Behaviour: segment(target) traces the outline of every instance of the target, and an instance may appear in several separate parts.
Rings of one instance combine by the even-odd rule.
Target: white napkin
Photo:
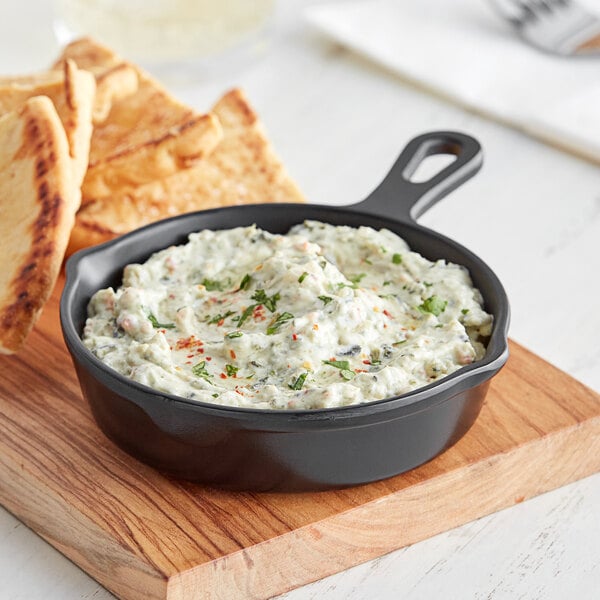
[[[524,44],[494,12],[487,0],[353,0],[309,7],[306,14],[310,22],[339,41],[426,87],[471,109],[511,125],[545,141],[582,155],[600,163],[600,56],[583,58],[563,58],[545,54]]]

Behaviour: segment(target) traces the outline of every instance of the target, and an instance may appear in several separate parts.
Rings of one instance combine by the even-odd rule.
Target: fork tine
[[[535,18],[542,18],[553,11],[555,7],[553,7],[550,1],[546,0],[521,0],[521,4],[528,13],[530,15]]]
[[[500,14],[513,25],[523,39],[538,48],[558,55],[589,55],[600,52],[600,19],[584,7],[580,6],[576,0],[490,0]]]
[[[524,0],[490,0],[498,12],[515,27],[520,28],[531,19],[534,18],[534,14]]]

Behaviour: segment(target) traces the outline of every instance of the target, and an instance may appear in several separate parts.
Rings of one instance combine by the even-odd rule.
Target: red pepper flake
[[[185,364],[192,364],[192,361],[186,361]]]
[[[211,361],[212,359],[212,357],[207,356],[206,359],[206,361]]]
[[[232,349],[231,348],[230,352],[229,352],[232,359],[236,359],[236,354],[234,350]]]
[[[202,354],[204,353],[204,349],[203,348],[199,348],[197,351],[197,353]]]
[[[369,365],[371,364],[371,361],[369,360],[363,360],[362,362],[364,363],[362,364]]]
[[[221,379],[226,379],[227,377],[228,376],[224,373],[221,373],[220,376]]]
[[[384,309],[383,312],[383,314],[389,318],[393,318],[391,314],[386,310],[388,309]]]
[[[189,358],[193,358],[194,356],[194,354],[189,354],[185,357]]]
[[[264,306],[262,305],[257,305],[254,309],[252,315],[255,320],[262,321],[266,320],[266,316],[264,314]]]
[[[217,326],[222,326],[224,323],[224,319],[220,319],[217,323]]]
[[[354,372],[357,373],[365,373],[369,371],[362,369],[361,369],[354,369]]]
[[[296,333],[293,333],[292,336],[293,340],[296,341],[297,341],[298,337]]]
[[[192,350],[197,347],[203,345],[203,341],[196,339],[194,335],[185,338],[181,338],[176,341],[176,350],[183,350],[185,349]]]

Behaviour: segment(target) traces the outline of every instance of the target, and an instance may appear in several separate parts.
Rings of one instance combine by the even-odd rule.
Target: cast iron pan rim
[[[150,224],[97,246],[81,250],[68,259],[66,267],[67,279],[60,303],[61,324],[67,345],[80,362],[101,371],[105,386],[110,380],[112,389],[124,386],[146,396],[145,402],[174,403],[199,412],[214,413],[246,419],[261,415],[266,419],[284,422],[311,421],[333,421],[402,409],[414,413],[429,409],[433,405],[445,401],[449,396],[443,393],[469,379],[487,374],[489,378],[505,363],[508,355],[507,336],[509,313],[508,301],[502,285],[492,270],[477,256],[457,242],[415,222],[407,222],[366,212],[350,211],[345,207],[311,204],[300,205],[309,212],[330,211],[343,213],[352,212],[352,216],[377,217],[392,225],[416,229],[455,247],[460,253],[481,266],[500,294],[498,315],[494,315],[493,331],[484,357],[437,381],[402,395],[348,406],[332,408],[280,410],[225,406],[192,400],[162,392],[129,379],[110,368],[91,353],[84,345],[74,326],[71,310],[79,280],[79,265],[86,257],[128,244],[149,230],[158,230],[176,221],[194,220],[212,214],[234,210],[238,213],[271,210],[282,210],[288,207],[298,208],[297,204],[281,203],[277,204],[257,204],[232,207],[222,207],[179,215]],[[202,227],[181,235],[186,236]],[[127,401],[138,403],[128,396]]]

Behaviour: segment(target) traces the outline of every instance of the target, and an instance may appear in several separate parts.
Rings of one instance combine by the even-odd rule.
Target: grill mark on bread
[[[193,127],[205,121],[207,122],[214,118],[209,115],[202,115],[196,118],[190,119],[181,125],[173,126],[162,136],[136,144],[114,153],[109,157],[100,157],[89,162],[88,171],[99,165],[105,165],[111,161],[123,158],[136,153],[141,149],[147,147],[156,147],[160,145],[170,138],[175,138],[181,135],[184,131]],[[182,157],[185,161],[195,155],[187,155]],[[202,150],[199,155],[202,156]]]
[[[48,234],[57,226],[63,201],[59,195],[50,196],[48,182],[43,179],[38,188],[38,200],[40,207],[38,216],[31,226],[32,234],[35,244],[27,256],[23,258],[24,265],[10,284],[11,290],[17,301],[6,307],[2,314],[1,324],[8,329],[16,320],[31,315],[40,310],[51,290],[46,295],[35,293],[47,285],[49,276],[45,268],[46,259],[51,255],[54,249],[54,241],[48,238]],[[36,174],[39,179],[44,177]],[[42,160],[38,162],[46,163]]]
[[[66,102],[69,108],[74,111],[77,107],[73,92],[73,80],[72,82],[73,73],[76,68],[75,63],[69,59],[64,62],[63,71],[64,69],[65,94]]]
[[[75,212],[75,202],[67,196],[71,192],[70,165],[67,139],[55,109],[48,98],[32,98],[14,116],[21,120],[20,141],[14,154],[14,161],[21,161],[27,166],[21,167],[23,175],[28,171],[32,180],[24,198],[7,198],[8,202],[22,200],[30,209],[29,215],[25,213],[21,232],[25,238],[22,250],[11,267],[4,292],[5,304],[0,310],[0,352],[13,352],[19,349],[31,329],[50,294],[60,268],[67,230],[70,226],[70,209]]]

